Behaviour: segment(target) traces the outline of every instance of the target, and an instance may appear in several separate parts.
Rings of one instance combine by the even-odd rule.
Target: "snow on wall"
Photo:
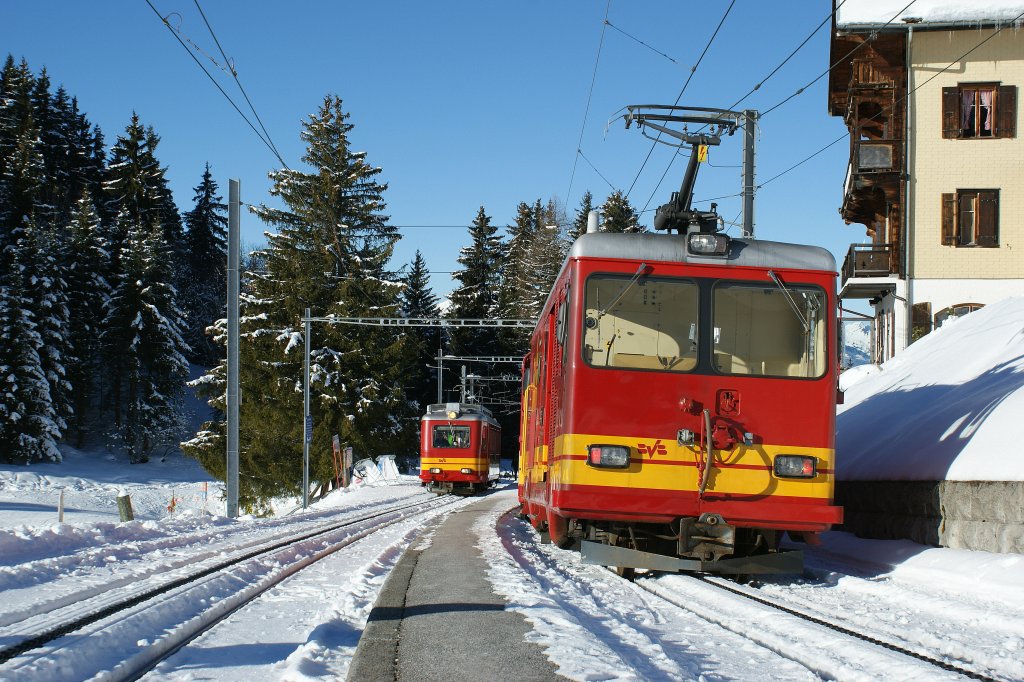
[[[846,390],[844,404],[838,407],[836,446],[837,480],[984,481],[1024,481],[1024,449],[1019,447],[1024,413],[1024,297],[1011,297],[949,322],[914,344],[875,371],[854,368],[840,379]]]
[[[949,23],[958,22],[971,23],[984,22],[988,23],[1012,21],[1024,12],[1024,3],[1007,0],[917,0],[903,11],[909,0],[847,0],[836,12],[836,22],[838,27],[862,25],[882,25],[888,23],[900,26],[904,25],[903,18],[921,19],[921,23]]]

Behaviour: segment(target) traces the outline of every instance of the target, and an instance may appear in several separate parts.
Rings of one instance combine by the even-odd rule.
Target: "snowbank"
[[[1016,427],[1024,414],[1024,297],[1012,297],[950,322],[918,341],[877,370],[859,367],[844,374],[845,402],[838,409],[836,446],[838,480],[995,481],[1024,481],[1024,450],[1015,446]]]

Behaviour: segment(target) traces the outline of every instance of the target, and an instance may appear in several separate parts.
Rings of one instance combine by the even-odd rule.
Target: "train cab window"
[[[714,366],[719,372],[735,375],[759,375],[781,377],[816,378],[824,375],[827,365],[827,325],[825,292],[818,287],[794,285],[719,283],[713,288]]]
[[[433,428],[433,435],[432,440],[434,448],[468,448],[470,445],[470,428],[466,426],[435,425]]]
[[[693,371],[697,362],[697,339],[699,300],[697,283],[686,280],[643,277],[639,279],[608,274],[591,276],[586,281],[583,333],[584,360],[592,366],[682,372]]]

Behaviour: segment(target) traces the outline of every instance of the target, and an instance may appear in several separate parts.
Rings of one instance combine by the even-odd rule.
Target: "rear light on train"
[[[630,463],[630,451],[628,447],[615,445],[590,445],[588,448],[587,463],[592,466],[604,468],[627,468]]]
[[[469,468],[463,468],[460,470],[462,474],[471,474],[473,473],[473,469]]]
[[[438,474],[442,473],[442,469],[438,467],[433,467],[429,469],[429,473],[434,474]]]
[[[774,462],[774,472],[775,476],[785,478],[812,478],[816,476],[816,458],[807,456],[787,455],[780,455],[775,457]]]
[[[723,256],[727,254],[728,250],[728,236],[720,234],[695,232],[690,234],[687,241],[688,250],[691,254],[707,256]]]

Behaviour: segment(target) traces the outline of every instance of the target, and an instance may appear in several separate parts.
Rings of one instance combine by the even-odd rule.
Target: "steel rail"
[[[289,546],[384,516],[419,507],[427,509],[454,504],[455,500],[446,500],[439,505],[437,497],[420,502],[389,508],[308,532],[301,533],[263,546],[230,558],[186,576],[165,582],[85,615],[73,618],[11,645],[0,649],[0,665],[4,663],[117,613],[151,600],[155,597],[242,563]],[[337,544],[358,540],[370,533],[407,518],[403,516],[393,521],[360,533]],[[193,638],[210,627],[212,623],[189,638]],[[256,593],[248,601],[257,597]]]
[[[770,607],[819,626],[827,628],[845,635],[906,656],[911,657],[944,670],[970,678],[987,682],[1000,682],[996,679],[974,671],[901,646],[892,642],[886,641],[865,633],[817,617],[754,594],[737,586],[725,583],[718,579],[702,575],[687,575],[692,579],[748,599],[762,605]],[[649,589],[641,583],[635,583],[638,588],[672,603],[676,603],[664,595]]]

